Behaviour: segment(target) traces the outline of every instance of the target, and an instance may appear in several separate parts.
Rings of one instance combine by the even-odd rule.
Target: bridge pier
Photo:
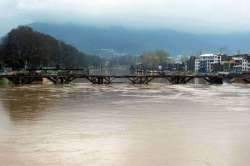
[[[243,74],[239,76],[237,76],[231,79],[232,82],[242,82],[248,84],[250,84],[250,74]]]
[[[172,84],[186,84],[187,83],[195,77],[187,76],[173,76],[171,77],[167,77],[167,80]]]
[[[104,84],[111,84],[112,83],[111,78],[110,76],[87,76],[86,79],[88,80],[93,84],[101,84],[99,85]]]
[[[243,83],[250,84],[250,80],[248,79],[241,79],[245,82]]]
[[[223,77],[216,76],[212,77],[211,76],[207,77],[201,77],[208,82],[210,84],[223,84]]]
[[[49,79],[49,80],[55,84],[67,84],[71,83],[75,78],[76,80],[76,77],[72,76],[46,76],[45,78]]]
[[[132,77],[128,77],[128,78],[132,84],[147,84],[151,82],[153,79],[154,81],[154,77],[146,76],[136,76]]]

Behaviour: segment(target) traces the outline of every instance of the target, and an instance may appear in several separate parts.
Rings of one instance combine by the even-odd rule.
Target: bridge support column
[[[250,80],[248,79],[241,79],[245,82],[243,83],[250,84]]]
[[[239,76],[237,76],[231,79],[231,82],[242,82],[248,84],[250,84],[250,75],[248,74],[243,74]]]
[[[49,79],[49,80],[55,84],[67,84],[71,83],[75,78],[76,80],[76,77],[70,76],[46,76],[45,78]]]
[[[111,84],[112,83],[111,78],[110,76],[87,76],[86,79],[88,80],[93,84],[100,84],[98,85],[105,84]]]
[[[204,81],[205,80],[210,84],[223,84],[223,78],[221,77],[216,76],[214,77],[203,77]]]
[[[167,80],[172,84],[186,84],[187,83],[195,77],[180,76],[170,76],[172,77],[167,77]]]
[[[131,82],[133,84],[147,84],[151,82],[154,78],[155,77],[145,76],[137,76],[133,77],[128,77],[128,78]]]

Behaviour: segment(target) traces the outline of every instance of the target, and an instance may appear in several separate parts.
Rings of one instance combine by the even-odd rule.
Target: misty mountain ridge
[[[228,54],[235,54],[239,50],[242,52],[250,52],[250,33],[221,34],[222,35],[214,34],[200,34],[200,35],[175,31],[167,29],[165,30],[139,30],[127,29],[120,27],[110,27],[100,28],[92,26],[81,26],[68,24],[58,25],[60,24],[38,23],[34,23],[29,25],[30,26],[37,31],[48,34],[65,42],[71,44],[81,50],[88,53],[94,54],[101,49],[112,49],[117,52],[129,54],[140,54],[146,51],[158,49],[163,49],[169,52],[173,57],[180,54],[189,55],[196,55],[202,52],[204,53],[211,52],[217,53],[221,51]]]

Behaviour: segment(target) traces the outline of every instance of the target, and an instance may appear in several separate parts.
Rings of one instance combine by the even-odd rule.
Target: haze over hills
[[[203,34],[199,35],[195,34],[179,32],[167,29],[163,30],[149,30],[127,29],[120,27],[101,28],[88,26],[82,26],[67,24],[34,23],[29,25],[34,29],[53,36],[75,46],[81,50],[90,53],[95,54],[98,49],[113,49],[118,52],[132,54],[139,54],[148,50],[163,49],[168,51],[173,56],[180,55],[178,54],[193,55],[198,54],[200,51],[205,52],[218,52],[221,50],[229,54],[234,54],[239,50],[242,52],[250,52],[250,33],[237,33],[233,34],[213,35]]]

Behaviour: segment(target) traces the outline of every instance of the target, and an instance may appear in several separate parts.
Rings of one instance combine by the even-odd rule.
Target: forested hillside
[[[48,35],[43,34],[35,31],[31,28],[27,26],[21,26],[16,29],[11,30],[2,40],[0,46],[0,58],[2,65],[7,67],[11,67],[15,69],[20,69],[26,67],[34,68],[35,67],[63,67],[67,68],[72,67],[82,67],[90,65],[97,65],[102,61],[98,57],[94,56],[90,56],[77,50],[77,49],[70,45],[56,39]]]

